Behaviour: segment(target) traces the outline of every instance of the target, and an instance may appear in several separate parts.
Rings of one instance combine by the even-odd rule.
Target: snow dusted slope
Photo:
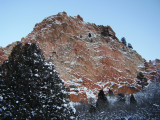
[[[103,89],[107,93],[110,88],[115,94],[120,93],[132,93],[136,92],[141,89],[141,86],[137,85],[137,73],[144,68],[144,61],[140,55],[135,51],[129,48],[124,45],[116,38],[115,33],[110,26],[105,27],[103,26],[98,26],[94,24],[84,22],[83,19],[79,15],[75,17],[68,16],[65,12],[45,18],[41,23],[36,24],[32,32],[26,37],[21,39],[23,43],[29,42],[36,42],[43,52],[46,58],[50,62],[54,62],[55,68],[59,73],[61,77],[65,82],[66,86],[70,87],[70,98],[72,102],[86,101],[90,99],[96,97],[100,89]],[[103,36],[104,29],[107,34]]]

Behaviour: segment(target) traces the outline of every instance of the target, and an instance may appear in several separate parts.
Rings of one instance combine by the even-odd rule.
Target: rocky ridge
[[[79,14],[75,17],[68,16],[66,12],[63,12],[46,18],[41,22],[36,24],[33,30],[30,34],[21,40],[22,43],[31,42],[35,42],[40,47],[46,58],[48,62],[54,62],[55,68],[58,72],[60,76],[64,81],[66,86],[70,89],[70,98],[72,102],[86,101],[96,97],[100,89],[103,89],[107,95],[110,88],[115,94],[120,93],[124,93],[129,94],[134,93],[140,90],[141,86],[136,83],[139,81],[136,77],[141,70],[148,79],[148,83],[158,77],[159,70],[157,66],[152,62],[146,62],[136,51],[131,49],[127,47],[118,40],[115,33],[110,26],[100,26],[93,24],[84,22],[82,17]],[[16,43],[16,42],[4,48],[0,48],[0,65],[7,57]]]

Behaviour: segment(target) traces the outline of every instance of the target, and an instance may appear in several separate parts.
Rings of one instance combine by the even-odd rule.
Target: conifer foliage
[[[147,79],[142,72],[139,72],[137,75],[137,79],[141,81],[138,81],[138,84],[142,86],[142,90],[147,84],[148,86]]]
[[[102,26],[102,30],[101,35],[105,36],[109,36],[108,27],[104,26]]]
[[[132,43],[128,43],[128,47],[131,49],[133,49],[132,45],[130,44]]]
[[[134,105],[138,103],[137,102],[133,94],[132,94],[130,98],[130,102],[131,106],[133,103]]]
[[[125,37],[122,37],[121,41],[126,47],[127,43]]]
[[[21,43],[18,43],[13,49],[8,61],[5,61],[1,67],[0,65],[0,80],[1,84],[0,89],[0,102],[2,103],[0,106],[0,117],[3,119],[49,119],[60,120],[65,119],[69,120],[74,118],[73,108],[70,106],[67,92],[63,82],[59,77],[57,73],[54,69],[54,65],[46,62],[44,57],[41,51],[38,46],[34,43],[26,43],[23,47]]]
[[[108,95],[110,96],[114,96],[114,95],[113,91],[109,89]]]
[[[103,109],[107,108],[108,104],[109,104],[108,100],[105,95],[103,90],[100,90],[98,96],[98,98],[96,104],[97,109],[101,110],[105,110]]]
[[[123,93],[119,93],[118,96],[118,102],[122,104],[125,104],[126,98],[125,100],[125,95]]]

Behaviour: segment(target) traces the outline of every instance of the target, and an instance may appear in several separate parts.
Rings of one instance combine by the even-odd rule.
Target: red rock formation
[[[110,26],[107,26],[109,34],[109,35],[114,36],[115,36],[115,32],[113,30]]]
[[[154,79],[156,72],[152,77],[150,71],[145,70],[144,61],[140,55],[136,51],[132,50],[125,46],[115,37],[115,33],[110,26],[107,26],[109,34],[108,36],[103,36],[101,33],[104,26],[98,26],[94,24],[84,22],[82,17],[79,16],[75,17],[71,17],[67,15],[68,14],[64,12],[46,18],[40,23],[36,24],[32,32],[26,37],[21,39],[22,43],[31,42],[36,42],[43,52],[47,60],[54,63],[56,69],[65,83],[70,89],[70,97],[71,101],[77,102],[82,101],[86,101],[91,98],[95,98],[97,95],[100,89],[104,89],[107,95],[109,89],[111,89],[115,94],[120,93],[135,93],[142,88],[137,84],[137,73],[142,70],[147,71],[149,79]],[[149,64],[152,70],[155,70],[155,67]],[[10,53],[11,46],[6,48]],[[87,36],[90,32],[91,37]]]
[[[4,48],[1,47],[0,50],[0,64],[3,64],[4,61],[8,59],[8,57],[10,54],[13,48],[17,43],[18,42],[15,42],[11,44]]]
[[[7,57],[3,48],[0,48],[0,64],[2,64],[7,58]]]

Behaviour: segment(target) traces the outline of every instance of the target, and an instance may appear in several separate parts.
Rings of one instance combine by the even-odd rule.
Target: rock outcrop
[[[7,58],[7,56],[4,49],[2,48],[0,48],[0,64],[2,64]]]
[[[144,71],[146,74],[146,76],[150,81],[154,79],[157,73],[156,68],[152,63],[146,63],[150,66],[151,70],[147,69],[146,68],[144,60],[137,52],[127,47],[118,40],[114,31],[110,26],[106,26],[106,27],[84,22],[82,17],[79,15],[75,17],[68,16],[66,12],[64,12],[45,18],[41,23],[37,23],[34,28],[32,32],[27,36],[21,40],[22,43],[31,42],[35,42],[40,47],[44,54],[48,62],[54,62],[55,68],[59,73],[61,78],[65,81],[65,85],[69,87],[70,91],[70,98],[72,102],[86,101],[90,99],[96,97],[100,89],[103,89],[106,94],[107,94],[110,88],[115,94],[122,93],[132,94],[140,90],[141,86],[137,84],[137,79],[136,77],[139,71]],[[8,56],[13,45],[6,48],[6,54],[3,50],[0,50],[1,58],[3,62],[7,57],[2,56]]]

